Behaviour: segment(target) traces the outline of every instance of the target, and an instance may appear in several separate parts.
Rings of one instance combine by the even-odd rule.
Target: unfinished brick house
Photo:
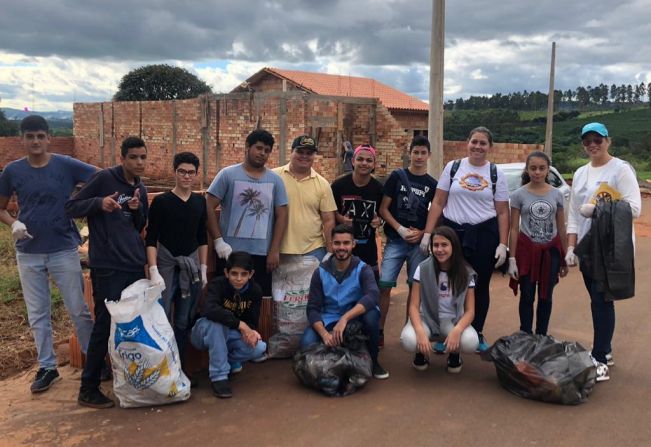
[[[374,144],[378,150],[377,176],[384,176],[404,163],[408,145],[413,135],[426,130],[427,104],[372,79],[301,72],[266,68],[256,73],[231,93],[214,95],[205,95],[195,99],[171,101],[74,103],[74,138],[61,139],[53,144],[52,151],[65,153],[102,168],[119,163],[119,149],[121,141],[131,134],[144,138],[149,150],[148,183],[171,181],[172,177],[172,158],[177,152],[192,151],[201,159],[201,177],[203,188],[209,184],[220,169],[242,161],[245,137],[256,127],[267,128],[277,141],[269,162],[271,168],[288,162],[292,139],[301,134],[310,134],[317,138],[320,148],[314,167],[331,182],[341,171],[341,148],[343,139],[348,139],[355,145],[368,142]],[[542,149],[540,145],[497,143],[492,150],[491,160],[499,163],[523,160],[531,150]],[[0,170],[7,162],[24,156],[17,137],[0,138]],[[446,142],[444,146],[444,161],[465,156],[465,142]]]
[[[388,109],[391,115],[408,134],[415,135],[427,135],[428,119],[428,104],[416,98],[370,78],[338,75],[273,68],[264,68],[253,75],[231,92],[238,92],[253,91],[257,92],[282,91],[296,91],[326,96],[337,96],[367,98],[377,99],[384,106]],[[352,123],[350,119],[344,119],[344,135]]]

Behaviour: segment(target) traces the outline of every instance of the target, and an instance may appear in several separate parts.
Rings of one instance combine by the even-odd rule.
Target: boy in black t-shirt
[[[256,330],[261,306],[262,292],[260,286],[251,279],[254,273],[252,257],[246,252],[232,252],[226,261],[225,276],[214,278],[210,283],[201,316],[192,329],[191,342],[197,349],[209,351],[209,375],[213,394],[220,398],[231,398],[232,394],[228,378],[229,372],[233,373],[241,371],[241,362],[250,361],[257,363],[266,360],[266,344]]]
[[[376,150],[367,143],[354,149],[353,162],[353,172],[344,175],[336,179],[331,185],[334,198],[337,205],[336,218],[337,223],[349,225],[353,227],[356,244],[352,254],[357,256],[372,268],[377,282],[379,281],[379,275],[376,236],[376,229],[381,225],[382,221],[378,214],[383,194],[382,184],[372,176],[376,162]]]
[[[387,239],[382,260],[380,283],[380,307],[382,315],[380,325],[380,340],[383,341],[383,329],[389,309],[391,288],[396,286],[397,277],[405,261],[407,262],[408,281],[410,288],[416,268],[427,256],[421,252],[419,245],[423,236],[428,213],[428,209],[436,191],[437,181],[427,173],[427,162],[431,154],[430,143],[425,136],[416,136],[411,142],[409,151],[410,163],[407,169],[397,169],[393,171],[384,186],[384,194],[380,208],[380,214],[386,222],[384,229]]]

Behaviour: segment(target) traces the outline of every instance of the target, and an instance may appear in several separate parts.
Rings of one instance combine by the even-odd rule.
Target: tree
[[[0,136],[14,136],[18,135],[18,126],[14,122],[7,120],[6,116],[2,110],[0,110]]]
[[[185,69],[164,64],[150,65],[138,68],[128,73],[123,77],[113,98],[116,101],[150,101],[194,98],[205,93],[211,93],[210,87],[196,76]]]

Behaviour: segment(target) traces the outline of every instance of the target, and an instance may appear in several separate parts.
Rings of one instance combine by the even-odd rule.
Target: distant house
[[[272,68],[263,68],[233,90],[232,93],[250,91],[258,92],[299,90],[308,93],[326,96],[344,96],[377,99],[387,108],[393,117],[407,133],[411,135],[427,134],[428,104],[419,99],[370,78],[328,74]]]

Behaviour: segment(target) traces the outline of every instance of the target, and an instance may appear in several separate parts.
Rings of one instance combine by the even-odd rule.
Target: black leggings
[[[466,260],[476,272],[477,276],[475,287],[475,317],[472,323],[473,328],[479,333],[483,332],[484,326],[490,303],[489,285],[495,266],[495,251],[499,243],[499,231],[496,217],[476,225],[460,225],[447,219],[443,219],[443,224],[452,227],[458,235],[464,250],[464,256]],[[474,247],[464,247],[464,239],[473,232],[471,237],[474,241]],[[465,240],[467,246],[470,240]]]

